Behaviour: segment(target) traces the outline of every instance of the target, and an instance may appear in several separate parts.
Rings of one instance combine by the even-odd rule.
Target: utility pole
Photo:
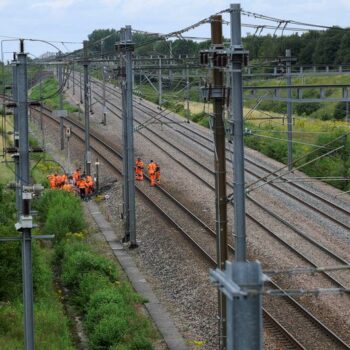
[[[34,329],[33,306],[33,288],[32,265],[32,239],[31,235],[32,221],[30,214],[29,196],[23,191],[23,187],[29,185],[30,178],[29,169],[29,142],[27,89],[27,55],[24,51],[24,41],[20,39],[20,53],[18,53],[17,80],[17,92],[18,104],[17,108],[19,125],[19,158],[20,178],[21,194],[22,198],[21,213],[17,229],[22,231],[22,267],[23,289],[24,318],[25,334],[25,349],[30,350],[34,349]]]
[[[85,126],[85,166],[84,168],[86,175],[91,175],[91,159],[90,142],[89,133],[90,125],[89,116],[90,112],[89,103],[89,91],[88,87],[89,79],[88,68],[89,64],[87,56],[87,41],[83,41],[84,57],[83,65],[84,73],[84,104]]]
[[[162,102],[162,60],[159,56],[159,62],[158,79],[158,102],[159,108],[161,108]]]
[[[83,104],[83,100],[82,87],[82,73],[80,70],[79,75],[79,82],[80,98],[80,104]]]
[[[291,171],[293,166],[293,156],[292,151],[293,153],[292,137],[293,139],[292,130],[293,126],[292,125],[292,102],[288,100],[287,105],[287,125],[288,147],[288,170]],[[286,72],[287,86],[291,86],[292,81],[291,72],[291,61],[292,59],[291,54],[291,50],[287,48],[285,53],[286,59]],[[288,88],[287,93],[288,99],[292,99],[292,93],[291,88]]]
[[[230,8],[231,28],[231,91],[232,125],[231,131],[234,143],[234,162],[233,166],[234,174],[234,229],[236,237],[236,243],[235,262],[232,267],[232,279],[240,288],[244,293],[245,286],[250,285],[257,292],[246,296],[241,295],[238,297],[229,299],[227,304],[228,316],[227,320],[228,332],[232,336],[228,337],[227,349],[244,350],[257,350],[262,348],[262,297],[260,293],[262,286],[262,274],[260,264],[255,262],[247,262],[245,205],[244,150],[243,125],[243,97],[242,70],[247,52],[243,50],[241,35],[241,11],[240,4],[231,4]]]
[[[226,145],[223,107],[225,103],[225,93],[223,68],[225,68],[227,60],[220,60],[220,57],[226,57],[224,50],[222,30],[222,16],[213,16],[211,19],[211,38],[212,44],[211,49],[212,83],[213,117],[214,140],[215,146],[214,158],[215,172],[216,213],[217,256],[217,269],[225,270],[225,262],[228,258],[227,251],[227,207],[226,184],[226,158],[225,151]],[[218,298],[219,324],[219,349],[226,349],[226,299],[224,294],[219,290]],[[186,67],[187,85],[188,87],[188,67]]]
[[[137,248],[136,233],[135,193],[134,159],[133,121],[133,97],[132,74],[132,55],[134,48],[134,44],[132,40],[131,26],[126,26],[125,28],[121,28],[120,35],[120,41],[117,46],[120,52],[121,72],[122,79],[121,86],[122,90],[123,112],[123,139],[124,145],[123,158],[124,192],[126,223],[126,227],[124,241],[130,241],[129,248]]]
[[[72,91],[73,89],[72,94],[75,95],[75,74],[74,61],[72,64]]]
[[[88,87],[89,95],[89,105],[90,113],[93,114],[92,103],[92,78],[90,74],[89,76],[89,89]]]
[[[95,165],[95,176],[96,192],[99,193],[99,166],[100,164],[98,158],[96,158]]]
[[[190,115],[189,102],[189,92],[190,88],[189,77],[189,69],[187,64],[186,67],[186,113],[187,121],[189,122]]]
[[[58,55],[59,64],[58,67],[58,77],[60,93],[59,94],[59,109],[61,112],[64,108],[63,107],[63,68],[61,62],[61,52],[59,52]],[[60,136],[61,150],[65,149],[64,148],[64,129],[63,116],[60,116]]]
[[[19,128],[18,107],[17,109],[18,103],[18,98],[17,79],[18,63],[17,58],[14,52],[13,59],[13,85],[12,89],[14,106],[13,112],[14,120],[14,147],[19,151]],[[20,186],[21,180],[19,162],[19,155],[18,151],[14,156],[15,168],[16,195],[16,201],[17,219],[19,219],[21,210],[21,190]]]
[[[234,161],[233,167],[234,173],[234,219],[235,249],[235,262],[226,261],[225,270],[216,269],[210,273],[212,280],[226,296],[227,309],[227,337],[226,350],[261,350],[263,345],[262,332],[262,296],[263,276],[259,262],[247,262],[245,210],[244,151],[243,128],[243,96],[242,69],[248,53],[243,49],[241,37],[241,11],[240,4],[231,4],[230,8],[231,26],[231,45],[228,51],[230,61],[231,89],[231,112],[232,116],[230,128],[231,142],[233,141]]]
[[[169,45],[169,56],[170,60],[169,62],[170,68],[173,64],[173,60],[172,62],[173,55],[172,48],[172,41],[170,40],[168,41]],[[169,78],[170,86],[172,89],[173,83],[173,72],[171,68],[169,70]]]
[[[41,103],[40,104],[40,128],[42,132],[43,135],[43,122],[42,105],[42,66],[40,66],[40,73],[39,90],[39,98]]]
[[[105,66],[102,66],[102,70],[103,88],[103,117],[102,124],[105,125],[106,125],[107,108],[106,107],[106,87],[105,70]]]

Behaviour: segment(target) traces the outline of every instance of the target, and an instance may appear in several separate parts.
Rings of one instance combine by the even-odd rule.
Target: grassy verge
[[[44,97],[43,103],[53,109],[59,109],[59,96],[58,92],[59,88],[58,82],[53,78],[48,78],[42,82],[42,86],[41,97],[40,94],[40,87],[38,84],[33,87],[30,92],[30,98],[33,100],[39,100]],[[76,106],[72,106],[72,105],[65,101],[64,102],[64,108],[70,113],[77,112],[80,110]]]
[[[341,121],[326,121],[301,117],[294,118],[293,133],[293,160],[308,155],[294,165],[297,166],[311,162],[300,169],[309,176],[318,177],[333,177],[337,176],[350,177],[350,144],[349,136],[340,137],[345,135],[350,131],[345,123]],[[262,119],[267,116],[258,111],[251,114],[252,119],[247,118],[245,124],[248,129],[252,130],[253,134],[245,137],[245,143],[247,146],[257,150],[262,153],[283,163],[287,163],[287,126],[285,120],[283,125],[281,119],[271,120]],[[350,190],[350,180],[340,181],[330,179],[325,181],[333,186],[343,190]],[[343,147],[327,156],[322,156],[330,151],[334,150],[339,147]],[[311,163],[317,156],[321,158]],[[281,116],[272,112],[272,116]]]
[[[42,197],[38,206],[43,222],[44,231],[56,234],[55,244],[56,264],[59,268],[61,284],[69,291],[69,301],[78,313],[82,315],[83,323],[88,337],[90,349],[141,350],[153,349],[152,343],[156,338],[156,333],[148,319],[140,312],[140,306],[144,301],[135,293],[127,282],[123,281],[114,262],[97,253],[93,247],[86,232],[81,202],[72,194],[57,190],[49,190]]]
[[[64,313],[60,298],[54,287],[51,266],[53,255],[52,250],[42,247],[38,241],[34,240],[32,253],[33,259],[34,309],[35,343],[37,349],[74,349],[71,342],[68,321]],[[10,350],[23,348],[23,315],[22,292],[21,259],[21,248],[19,242],[1,242],[0,247],[0,341],[0,348]],[[16,220],[14,194],[11,190],[6,190],[0,184],[0,236],[17,236],[14,226]],[[0,172],[4,165],[0,163]],[[32,234],[39,233],[36,229]]]

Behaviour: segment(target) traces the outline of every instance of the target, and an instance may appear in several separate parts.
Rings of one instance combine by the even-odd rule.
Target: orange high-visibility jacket
[[[150,175],[154,174],[156,169],[156,164],[153,162],[149,164],[148,167],[148,171]]]

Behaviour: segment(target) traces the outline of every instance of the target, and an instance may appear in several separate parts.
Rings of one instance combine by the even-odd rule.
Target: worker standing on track
[[[84,173],[83,175],[80,179],[78,185],[80,193],[80,196],[82,200],[85,200],[86,196],[86,189],[87,185],[86,183]]]
[[[150,179],[150,186],[155,186],[155,181],[156,177],[155,173],[156,169],[156,164],[152,161],[154,160],[151,160],[148,166],[148,171]]]
[[[138,157],[135,164],[135,170],[136,180],[139,181],[143,181],[144,177],[143,174],[144,164],[141,159],[142,158]]]
[[[92,193],[93,193],[94,183],[92,176],[88,175],[87,177],[86,175],[86,181],[85,179],[86,185],[86,195],[88,199],[91,197]]]
[[[80,171],[80,169],[76,169],[76,170],[73,174],[73,184],[76,186],[78,186],[78,181],[79,181],[81,176]]]
[[[156,166],[155,173],[155,179],[158,185],[159,183],[160,185],[160,167],[158,163],[156,162],[155,161]]]

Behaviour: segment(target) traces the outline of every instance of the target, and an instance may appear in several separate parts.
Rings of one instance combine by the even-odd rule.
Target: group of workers
[[[157,184],[155,183],[160,184],[160,167],[158,163],[153,161],[154,160],[150,160],[150,162],[147,167],[150,180],[150,186],[154,186]],[[144,177],[144,172],[143,174],[144,168],[144,164],[139,156],[136,160],[135,167],[135,172],[136,180],[139,181],[143,181]]]
[[[66,173],[62,175],[56,174],[52,174],[48,176],[49,183],[51,189],[61,189],[70,192],[76,193],[80,195],[81,199],[86,200],[90,198],[94,190],[94,181],[91,175],[85,175],[85,173],[81,174],[80,169],[76,169],[70,177]]]

